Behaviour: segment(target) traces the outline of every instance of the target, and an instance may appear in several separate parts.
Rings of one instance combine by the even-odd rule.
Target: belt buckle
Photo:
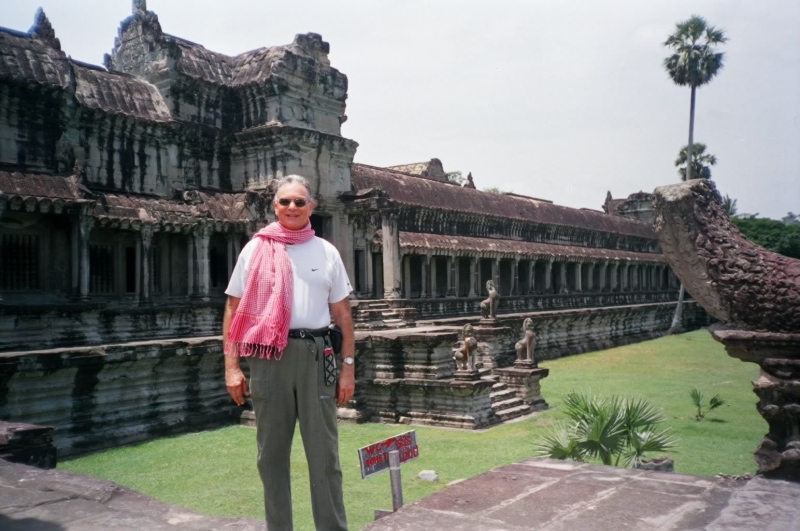
[[[303,329],[302,328],[299,332],[300,337],[301,339],[305,339],[306,335],[306,331]]]

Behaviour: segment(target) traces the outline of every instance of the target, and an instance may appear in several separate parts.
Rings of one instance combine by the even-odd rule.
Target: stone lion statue
[[[531,318],[526,318],[523,323],[522,328],[524,335],[522,339],[515,344],[516,356],[516,360],[525,360],[533,362],[534,360],[533,354],[536,343],[536,335],[533,329],[533,322]]]
[[[481,302],[480,306],[481,310],[481,316],[486,319],[490,318],[492,319],[496,319],[497,308],[499,303],[499,294],[495,287],[493,280],[487,280],[486,285],[488,294],[488,298]]]
[[[463,328],[462,333],[463,346],[455,350],[454,355],[457,370],[474,370],[475,365],[474,360],[474,354],[478,344],[477,340],[474,336],[473,328],[470,324],[466,324]]]

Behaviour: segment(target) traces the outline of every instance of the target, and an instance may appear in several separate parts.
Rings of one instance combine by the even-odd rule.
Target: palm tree
[[[693,179],[711,179],[711,171],[710,166],[716,165],[717,159],[714,155],[704,153],[707,145],[697,142],[693,147],[691,170],[687,167],[688,153],[688,146],[684,146],[680,151],[678,157],[675,161],[675,166],[679,167],[678,171],[683,181],[687,181],[687,173],[691,173]]]
[[[723,207],[728,217],[732,218],[738,214],[737,200],[732,198],[726,194],[723,200]]]
[[[604,399],[571,391],[564,399],[568,422],[547,431],[535,442],[536,454],[562,460],[584,461],[594,458],[606,465],[636,467],[647,453],[660,452],[674,447],[677,442],[669,429],[659,430],[656,426],[666,421],[660,411],[645,399],[631,399],[614,396]]]
[[[664,60],[664,66],[672,79],[678,86],[691,86],[689,137],[687,149],[687,160],[692,160],[695,107],[697,87],[709,83],[722,67],[724,53],[716,51],[715,46],[727,42],[723,31],[708,25],[705,19],[697,15],[692,15],[689,19],[676,24],[675,32],[668,37],[663,44],[674,52]],[[667,333],[677,332],[682,319],[684,287],[681,283],[678,302],[671,326]],[[685,180],[692,180],[692,165],[690,163]]]

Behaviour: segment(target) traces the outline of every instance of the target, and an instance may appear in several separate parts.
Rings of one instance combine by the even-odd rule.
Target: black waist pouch
[[[329,328],[329,335],[331,343],[334,353],[338,355],[341,352],[343,335],[341,329],[336,325],[331,325]]]

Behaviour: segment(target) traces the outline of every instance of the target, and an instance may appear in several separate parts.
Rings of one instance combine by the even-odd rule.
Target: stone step
[[[495,411],[496,416],[500,418],[501,421],[505,421],[531,413],[531,408],[526,404],[522,405],[500,411]]]
[[[492,385],[492,391],[497,391],[502,390],[507,388],[507,384],[500,382],[496,380],[492,380],[496,382]],[[491,378],[484,378],[488,380]]]
[[[516,397],[508,399],[498,401],[492,403],[492,408],[496,414],[500,414],[503,410],[510,409],[523,405],[524,405],[523,399]],[[530,406],[525,405],[529,410]]]
[[[505,388],[500,390],[494,391],[490,393],[490,396],[493,404],[498,403],[505,400],[511,399],[516,397],[515,391],[510,389]]]

